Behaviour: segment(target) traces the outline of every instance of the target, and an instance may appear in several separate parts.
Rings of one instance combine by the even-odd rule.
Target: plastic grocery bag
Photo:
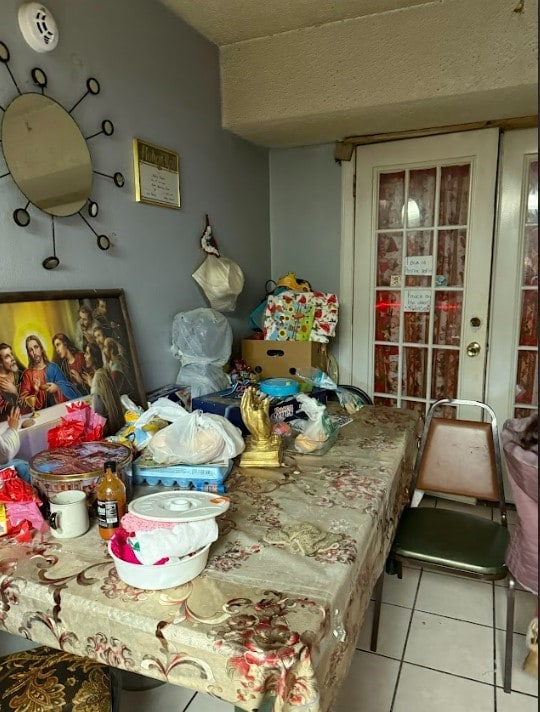
[[[175,464],[179,463],[196,465],[221,461],[234,458],[244,450],[245,444],[240,429],[235,426],[222,416],[205,413],[199,410],[189,413],[177,405],[180,412],[175,413],[177,417],[172,423],[155,434],[145,450],[158,464]],[[174,405],[168,400],[169,405]]]
[[[311,367],[307,368],[299,369],[298,368],[295,375],[302,380],[307,382],[319,388],[335,391],[341,406],[350,414],[356,412],[362,408],[364,404],[358,395],[345,387],[338,386],[324,371]]]
[[[173,320],[172,331],[172,345],[171,350],[174,356],[182,362],[176,381],[178,385],[191,387],[191,394],[193,398],[228,388],[230,384],[230,378],[223,370],[223,366],[230,358],[233,338],[232,329],[227,319],[220,313],[210,308],[200,308],[176,314]]]
[[[303,393],[299,393],[296,397],[301,406],[299,410],[307,415],[308,421],[299,421],[303,423],[302,432],[295,438],[295,449],[300,452],[305,453],[313,452],[320,448],[335,432],[337,428],[333,424],[330,419],[325,405]]]

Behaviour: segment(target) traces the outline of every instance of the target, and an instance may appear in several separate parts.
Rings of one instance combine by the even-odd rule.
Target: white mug
[[[50,513],[48,519],[51,529],[51,533],[54,537],[61,538],[74,538],[82,535],[89,529],[89,519],[86,492],[78,490],[71,490],[61,492],[51,497],[49,501],[50,507]]]

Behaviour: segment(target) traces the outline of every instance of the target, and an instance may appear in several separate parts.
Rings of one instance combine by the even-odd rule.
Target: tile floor
[[[501,673],[503,662],[506,593],[504,582],[488,583],[407,568],[402,580],[386,575],[377,654],[369,652],[369,643],[373,603],[369,608],[349,674],[335,703],[333,712],[473,712],[536,712],[538,708],[538,681],[522,671],[521,666],[526,653],[524,632],[535,612],[536,600],[530,592],[516,590],[512,694],[503,693]],[[163,685],[146,691],[122,691],[121,712],[233,712],[233,706],[208,696],[170,685]],[[426,497],[420,505],[470,509],[469,505]],[[492,518],[491,507],[476,507],[479,514]],[[515,512],[509,511],[509,523],[515,522]]]

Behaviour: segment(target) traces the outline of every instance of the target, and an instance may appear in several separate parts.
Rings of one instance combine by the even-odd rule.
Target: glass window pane
[[[537,405],[538,401],[538,377],[537,352],[533,351],[520,351],[518,354],[518,360],[515,401],[516,403]]]
[[[524,258],[523,263],[523,285],[527,286],[538,285],[538,226],[528,226],[525,230]]]
[[[400,313],[401,308],[399,291],[377,291],[376,296],[376,312],[375,339],[378,341],[384,341],[399,342]]]
[[[374,384],[376,393],[382,393],[397,394],[398,388],[398,371],[399,351],[398,347],[378,346],[375,346],[375,365]]]
[[[470,164],[465,165],[445,166],[441,170],[440,200],[439,213],[439,225],[467,225],[468,221],[469,188],[470,178]]]
[[[410,343],[428,343],[429,339],[429,314],[424,312],[404,312],[404,334],[403,341]]]
[[[405,347],[403,351],[402,376],[402,393],[407,396],[425,398],[426,396],[428,350],[424,348]]]
[[[433,334],[433,343],[455,346],[460,346],[460,336],[462,313],[462,307],[463,297],[462,292],[438,291],[435,294],[435,304]]]
[[[455,398],[457,394],[458,375],[459,363],[459,351],[447,349],[433,349],[431,397],[436,399],[447,398]]]
[[[464,282],[464,275],[466,251],[466,230],[443,230],[439,232],[437,252],[436,283],[437,286],[463,286]]]
[[[405,171],[391,173],[383,173],[380,175],[379,188],[379,202],[378,229],[395,228],[399,228],[403,226],[403,214],[405,183]]]
[[[407,223],[409,228],[414,227],[432,227],[434,223],[435,195],[436,183],[436,168],[428,168],[430,169],[414,170],[410,170],[409,181],[408,219]]]
[[[407,232],[407,243],[406,256],[409,257],[433,255],[433,232],[427,230],[423,231],[415,231]],[[433,284],[431,276],[423,276],[408,274],[406,272],[405,281],[405,285],[409,287],[411,286],[420,287],[429,287]]]
[[[377,286],[401,286],[402,264],[402,254],[403,238],[401,234],[395,233],[381,233],[378,235],[377,250]]]
[[[538,222],[538,161],[535,161],[530,164],[529,173],[528,192],[527,215],[526,222],[537,224]]]
[[[536,346],[538,341],[538,292],[535,288],[522,291],[521,325],[519,346]]]

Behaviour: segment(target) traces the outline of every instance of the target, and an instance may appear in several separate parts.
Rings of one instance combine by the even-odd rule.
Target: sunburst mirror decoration
[[[7,169],[0,179],[11,176],[26,201],[24,207],[17,207],[13,212],[13,219],[18,226],[25,227],[31,223],[30,205],[51,216],[52,254],[41,262],[45,269],[55,269],[61,263],[56,253],[55,219],[78,214],[94,235],[99,249],[108,250],[112,243],[107,235],[97,233],[85,215],[93,219],[98,215],[99,205],[90,198],[95,174],[112,180],[115,186],[122,188],[125,182],[124,176],[119,172],[110,175],[94,170],[87,142],[99,135],[109,137],[114,133],[114,124],[106,118],[101,124],[101,129],[85,137],[71,114],[86,97],[99,94],[100,86],[98,80],[92,77],[87,80],[85,92],[69,110],[44,93],[47,86],[47,76],[43,70],[37,67],[31,70],[32,80],[39,91],[22,93],[9,66],[10,53],[6,45],[0,41],[0,64],[4,65],[12,81],[17,94],[6,106],[1,106],[0,141]]]

